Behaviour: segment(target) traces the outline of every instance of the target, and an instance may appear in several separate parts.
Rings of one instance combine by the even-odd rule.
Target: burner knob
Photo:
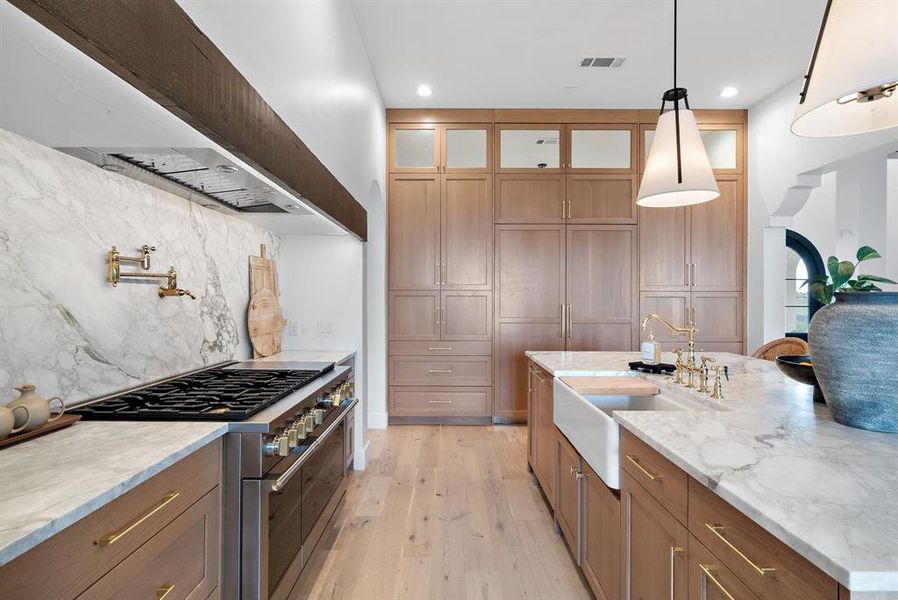
[[[288,438],[285,434],[276,436],[270,441],[264,444],[263,449],[263,453],[267,456],[272,456],[276,455],[283,456],[289,456],[289,451]]]
[[[278,446],[278,455],[284,457],[288,456],[290,453],[289,441],[287,435],[280,435],[276,439]]]
[[[313,410],[314,420],[314,425],[320,425],[323,421],[324,413],[325,413],[324,409],[318,408]]]
[[[314,416],[308,413],[304,418],[305,428],[307,433],[311,433],[314,429],[315,424],[314,421]]]
[[[292,423],[286,430],[288,445],[291,448],[298,446],[298,431],[296,423]]]

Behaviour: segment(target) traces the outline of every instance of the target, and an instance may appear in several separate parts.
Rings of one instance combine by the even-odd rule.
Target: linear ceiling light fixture
[[[703,203],[717,198],[720,194],[694,115],[689,106],[686,88],[677,87],[677,0],[674,0],[673,87],[662,95],[662,104],[653,141],[646,162],[645,170],[637,197],[637,204],[646,207],[676,207]],[[666,102],[673,103],[673,109],[665,112]],[[686,109],[680,109],[680,100],[684,103]]]
[[[828,0],[791,129],[794,134],[804,137],[834,137],[876,131],[898,126],[898,0]]]

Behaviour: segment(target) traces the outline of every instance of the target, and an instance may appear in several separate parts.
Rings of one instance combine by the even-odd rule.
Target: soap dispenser
[[[653,332],[649,331],[648,339],[641,343],[641,356],[643,363],[650,365],[658,365],[661,361],[661,345],[654,338]]]

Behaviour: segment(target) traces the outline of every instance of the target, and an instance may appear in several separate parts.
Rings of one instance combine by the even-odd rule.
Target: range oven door
[[[305,560],[320,536],[324,525],[320,522],[327,507],[333,505],[334,494],[345,490],[345,475],[343,447],[345,435],[344,418],[354,406],[354,401],[333,421],[316,441],[285,470],[275,477],[267,479],[246,479],[242,481],[243,493],[241,528],[241,599],[246,600],[279,600],[287,597],[302,572]]]

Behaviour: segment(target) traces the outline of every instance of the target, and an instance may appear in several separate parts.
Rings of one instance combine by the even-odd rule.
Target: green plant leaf
[[[859,262],[872,259],[881,258],[881,256],[876,250],[869,246],[863,246],[858,249],[856,257]]]
[[[831,272],[832,284],[834,291],[837,291],[843,287],[851,278],[855,269],[855,265],[848,261],[840,261],[835,266],[835,270],[833,271],[831,266]]]
[[[890,279],[884,277],[872,275],[867,275],[863,274],[858,276],[858,280],[861,281],[879,282],[882,283],[895,284],[896,282]]]
[[[831,303],[832,299],[832,291],[833,289],[831,285],[827,285],[818,281],[810,283],[809,291],[814,298],[823,305],[827,305]]]
[[[839,262],[838,258],[834,256],[830,256],[827,261],[827,269],[831,278],[835,279],[836,275],[837,275]]]

